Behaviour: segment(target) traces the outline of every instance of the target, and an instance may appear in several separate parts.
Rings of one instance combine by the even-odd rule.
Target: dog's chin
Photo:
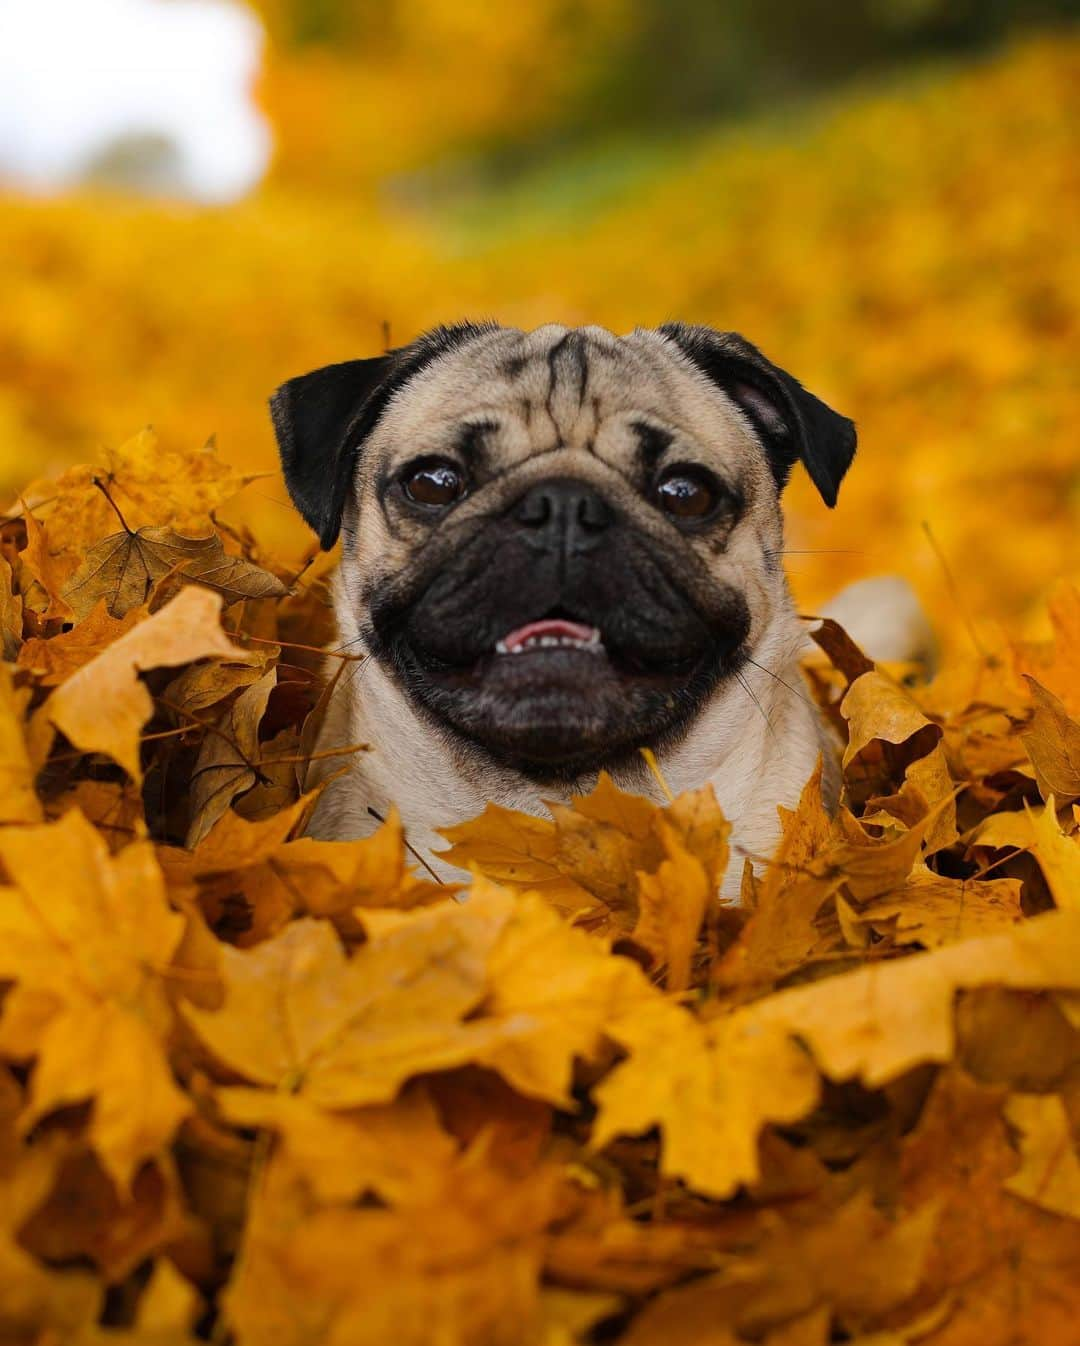
[[[539,782],[568,781],[603,768],[612,769],[637,758],[641,747],[661,748],[683,736],[719,682],[742,663],[741,641],[715,643],[670,664],[644,663],[608,652],[602,645],[586,648],[539,647],[511,653],[494,650],[466,664],[448,664],[401,637],[387,648],[399,678],[417,704],[451,733],[485,750],[492,758]]]

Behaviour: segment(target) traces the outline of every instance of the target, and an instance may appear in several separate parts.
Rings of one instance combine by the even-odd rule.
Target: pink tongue
[[[593,638],[595,628],[563,619],[546,619],[529,623],[510,632],[504,639],[502,643],[508,651],[519,647],[530,639],[546,636],[567,637],[585,642]]]

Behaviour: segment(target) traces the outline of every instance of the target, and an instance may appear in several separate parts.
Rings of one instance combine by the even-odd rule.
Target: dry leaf
[[[341,1112],[325,1112],[303,1096],[235,1087],[218,1089],[216,1097],[225,1118],[238,1126],[269,1129],[280,1138],[283,1157],[322,1204],[346,1204],[373,1193],[392,1205],[436,1203],[445,1189],[458,1155],[458,1146],[442,1126],[432,1104],[421,1091],[406,1092],[396,1103]]]
[[[79,750],[110,755],[136,782],[141,780],[138,734],[153,712],[153,699],[138,675],[149,669],[182,665],[204,657],[233,655],[236,649],[222,634],[219,623],[221,599],[208,591],[193,588],[184,591],[159,612],[134,627],[73,674],[51,694],[37,715],[60,730]]]
[[[914,1132],[904,1142],[901,1160],[902,1199],[906,1208],[916,1210],[933,1201],[940,1212],[923,1289],[927,1302],[948,1298],[952,1304],[949,1316],[923,1339],[931,1346],[1010,1346],[1017,1342],[1069,1342],[1074,1335],[1080,1304],[1080,1286],[1074,1272],[1080,1261],[1080,1222],[1052,1215],[1011,1194],[1006,1185],[1018,1167],[1002,1113],[1003,1091],[976,1086],[955,1069],[941,1074]]]
[[[74,469],[34,492],[34,516],[0,528],[0,550],[18,589],[0,612],[10,662],[0,678],[5,777],[0,818],[0,1337],[22,1346],[183,1346],[232,1334],[240,1346],[429,1342],[434,1328],[445,1346],[584,1346],[597,1340],[759,1346],[1007,1346],[1068,1340],[1078,1318],[1080,1077],[1080,811],[1067,803],[1080,608],[1068,588],[1053,599],[1054,647],[986,638],[985,654],[952,661],[930,687],[900,686],[831,632],[851,728],[841,809],[829,812],[819,771],[783,823],[781,847],[744,876],[742,909],[716,897],[728,865],[728,824],[708,786],[664,804],[621,792],[608,777],[539,818],[495,808],[450,832],[449,861],[474,873],[446,886],[413,871],[397,812],[365,839],[324,842],[301,835],[318,795],[296,798],[296,777],[325,709],[320,647],[329,638],[324,568],[310,568],[287,599],[269,594],[234,607],[235,647],[219,630],[220,597],[172,572],[119,620],[101,603],[65,632],[61,590],[94,546],[108,562],[96,580],[128,587],[157,528],[212,541],[210,510],[241,482],[213,456],[158,449],[144,436],[97,469]],[[818,667],[813,688],[839,734],[840,678]],[[1042,784],[1060,784],[1063,807],[1036,808],[1023,733]],[[219,524],[226,547],[255,564],[260,538]],[[114,514],[96,475],[138,536],[117,559]],[[1035,717],[1019,671],[1038,679]]]
[[[116,511],[97,484],[102,482],[131,528],[167,525],[180,531],[204,531],[214,511],[254,477],[238,475],[220,460],[212,445],[196,449],[179,449],[161,443],[149,428],[116,449],[107,450],[100,464],[71,467],[56,480],[33,483],[22,495],[37,516],[44,519],[55,576],[67,579],[73,574],[93,546],[115,531]]]
[[[22,597],[16,592],[15,581],[11,566],[6,559],[0,556],[0,654],[5,661],[14,661],[18,656],[22,642],[24,622]]]
[[[35,791],[36,765],[32,758],[23,721],[31,698],[29,689],[17,687],[14,671],[9,664],[3,662],[0,666],[0,821],[7,823],[30,823],[42,821],[42,808]]]
[[[191,789],[191,821],[187,839],[188,848],[194,848],[209,833],[237,796],[254,786],[259,776],[260,749],[259,729],[270,695],[276,685],[277,672],[272,668],[240,694],[217,723],[207,730],[192,774]]]
[[[1021,736],[1034,768],[1037,782],[1044,801],[1054,796],[1061,805],[1080,796],[1080,724],[1069,717],[1062,702],[1031,676],[1027,678],[1035,705],[1035,710],[1029,729]]]
[[[45,686],[58,686],[98,656],[102,650],[130,630],[148,615],[144,609],[132,609],[119,619],[110,616],[103,599],[73,628],[49,639],[33,638],[26,641],[19,653],[17,664],[31,673],[39,684]]]
[[[0,1016],[0,1053],[23,1060],[37,1059],[22,1125],[28,1127],[58,1108],[93,1099],[89,1136],[106,1169],[121,1187],[128,1187],[140,1162],[160,1152],[192,1105],[174,1084],[165,1049],[172,1022],[163,976],[183,933],[184,919],[169,910],[152,847],[136,841],[114,858],[94,828],[74,811],[55,824],[0,831],[0,858],[17,887],[0,890],[0,977],[16,981]]]
[[[724,1198],[759,1177],[758,1136],[766,1123],[797,1121],[813,1108],[819,1097],[818,1071],[785,1025],[761,1025],[751,1012],[738,1012],[707,1026],[673,1005],[658,1000],[613,1023],[608,1031],[631,1055],[592,1092],[599,1109],[591,1143],[599,1149],[621,1134],[635,1135],[659,1125],[664,1136],[660,1171],[713,1198]]]
[[[80,622],[102,601],[109,614],[117,618],[147,602],[156,584],[172,573],[219,593],[226,605],[245,599],[280,597],[286,589],[275,576],[240,557],[227,555],[218,533],[187,538],[170,527],[145,527],[135,530],[125,529],[102,540],[88,552],[82,565],[68,583],[62,596]]]
[[[56,619],[69,622],[73,616],[72,610],[61,594],[69,571],[51,553],[48,527],[37,520],[29,509],[24,509],[23,519],[26,530],[26,545],[20,554],[20,561],[37,585],[47,601],[43,604],[34,603],[35,608],[45,620]]]
[[[992,815],[976,828],[969,838],[972,843],[997,849],[1012,847],[1022,850],[1030,850],[1039,864],[1056,904],[1063,909],[1080,910],[1080,834],[1064,834],[1057,822],[1054,801],[1052,796],[1043,809],[1026,808],[1022,813],[1001,813]]]
[[[1036,1094],[1013,1094],[1004,1107],[1004,1117],[1020,1134],[1019,1148],[1022,1166],[1004,1184],[1007,1190],[1051,1212],[1080,1220],[1080,1163],[1067,1114],[1060,1096]]]
[[[946,878],[931,871],[925,866],[917,863],[901,888],[894,893],[877,897],[858,910],[857,919],[883,935],[891,930],[898,941],[933,948],[975,936],[990,934],[1021,920],[1023,915],[1020,900],[1021,882],[1013,879],[962,880]]]

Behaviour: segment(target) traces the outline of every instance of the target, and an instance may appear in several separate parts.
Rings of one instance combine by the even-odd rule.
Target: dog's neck
[[[545,799],[560,799],[591,789],[596,777],[584,778],[570,786],[536,786],[513,770],[493,761],[480,765],[474,754],[456,751],[454,741],[427,721],[374,658],[344,670],[330,705],[318,745],[323,750],[365,743],[369,748],[350,757],[348,770],[326,788],[309,827],[309,835],[338,839],[368,835],[377,825],[372,809],[380,816],[396,804],[411,844],[447,878],[456,873],[432,855],[446,846],[437,830],[479,815],[487,802],[542,816]],[[732,859],[723,889],[725,897],[738,897],[743,856],[757,862],[770,857],[779,835],[777,806],[794,807],[820,753],[830,754],[822,724],[805,691],[797,661],[804,639],[798,619],[785,603],[755,644],[750,663],[720,686],[682,740],[659,756],[662,776],[675,794],[710,782],[732,827]],[[612,772],[619,786],[664,802],[659,785],[645,771]],[[327,757],[314,765],[308,785],[339,770],[341,762]],[[357,641],[358,632],[342,629],[343,642]]]

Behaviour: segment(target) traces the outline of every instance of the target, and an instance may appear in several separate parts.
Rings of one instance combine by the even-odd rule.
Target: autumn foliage
[[[437,884],[390,815],[368,840],[323,842],[301,835],[315,796],[301,786],[329,686],[363,668],[355,651],[332,652],[328,682],[317,647],[331,639],[324,561],[289,574],[247,533],[214,522],[244,481],[208,450],[170,454],[146,434],[94,464],[29,486],[3,525],[0,853],[0,1340],[17,1344],[234,1341],[240,1346],[571,1346],[575,1343],[950,1346],[1073,1342],[1080,1301],[1080,592],[1061,585],[1051,605],[1052,643],[1007,643],[952,660],[931,683],[869,662],[834,625],[821,628],[806,684],[844,740],[844,805],[829,817],[812,778],[772,860],[730,853],[727,825],[709,788],[664,801],[622,794],[603,776],[593,792],[533,819],[495,807],[446,834],[462,887]],[[743,905],[720,903],[716,885],[730,866],[743,872]]]
[[[0,1038],[0,1346],[873,1346],[1070,1346],[1080,1340],[1080,631],[1075,346],[1080,317],[1075,150],[1080,42],[1067,29],[958,68],[937,70],[738,127],[687,131],[680,143],[572,168],[556,202],[529,182],[441,196],[439,164],[480,144],[539,136],[625,27],[627,0],[521,5],[496,25],[486,6],[426,0],[383,7],[394,22],[346,56],[272,49],[260,95],[278,134],[275,170],[252,199],[212,211],[105,195],[0,202]],[[438,884],[391,813],[369,839],[329,843],[302,835],[317,795],[303,784],[330,692],[364,670],[361,653],[335,648],[326,575],[273,470],[266,396],[280,380],[466,315],[514,323],[601,322],[616,330],[677,317],[740,330],[860,425],[860,455],[831,514],[796,480],[785,495],[789,573],[804,613],[854,577],[889,570],[914,580],[945,651],[940,671],[874,666],[834,625],[819,626],[804,688],[836,731],[844,772],[843,806],[831,817],[811,779],[774,858],[736,854],[713,794],[627,796],[602,777],[592,793],[530,818],[495,807],[445,835],[461,885]],[[720,877],[742,875],[741,905],[716,899]],[[289,7],[265,0],[272,39]],[[103,451],[151,419],[162,430]]]

